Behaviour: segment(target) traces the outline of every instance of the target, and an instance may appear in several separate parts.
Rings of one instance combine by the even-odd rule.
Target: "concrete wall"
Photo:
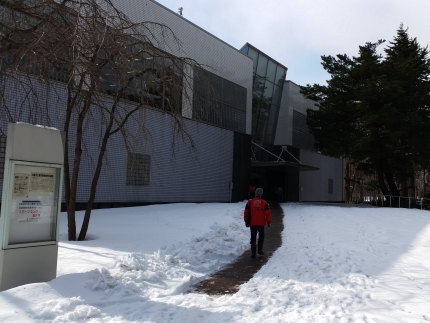
[[[325,156],[318,153],[304,150],[300,150],[300,159],[302,163],[320,168],[319,170],[305,171],[300,171],[299,177],[300,185],[299,189],[300,201],[327,201],[338,202],[343,201],[343,163],[341,159]],[[329,179],[333,179],[333,192],[329,194]]]

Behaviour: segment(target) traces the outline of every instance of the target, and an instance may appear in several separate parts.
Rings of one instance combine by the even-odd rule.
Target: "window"
[[[252,131],[253,139],[258,142],[273,143],[276,131],[277,121],[281,99],[283,86],[287,70],[264,54],[250,47],[247,55],[253,60],[254,68],[253,82]]]
[[[128,153],[127,170],[127,174],[126,185],[134,186],[149,185],[150,181],[150,155],[135,153]]]
[[[273,94],[274,84],[266,80],[264,90],[264,96],[267,101],[268,104],[270,104],[272,100]]]
[[[281,86],[282,86],[283,83],[286,77],[286,70],[282,67],[278,65],[275,79],[275,83]]]
[[[264,77],[266,76],[268,61],[268,59],[264,56],[260,54],[258,60],[257,69],[256,73],[260,76]]]
[[[154,49],[148,50],[144,50],[137,45],[132,44],[135,40],[130,37],[130,39],[124,40],[124,44],[130,47],[126,49],[131,53],[125,52],[121,54],[125,57],[131,56],[133,63],[120,63],[123,61],[110,61],[104,68],[99,78],[100,86],[103,91],[110,95],[119,94],[126,99],[143,104],[165,111],[178,113],[182,110],[183,70],[182,58],[170,57],[163,52],[159,52]],[[99,60],[109,60],[110,53],[106,51],[105,53],[100,54]]]
[[[334,180],[330,178],[328,180],[328,194],[333,194],[334,182]]]
[[[269,60],[268,64],[267,73],[267,80],[268,80],[273,83],[275,82],[276,70],[277,66],[273,61]]]
[[[251,48],[249,48],[248,51],[248,55],[253,61],[253,73],[255,74],[257,66],[258,58],[258,52],[257,52]]]
[[[194,67],[193,94],[193,119],[202,121],[228,129],[240,132],[245,132],[246,120],[246,88],[238,85],[232,82],[200,68]]]

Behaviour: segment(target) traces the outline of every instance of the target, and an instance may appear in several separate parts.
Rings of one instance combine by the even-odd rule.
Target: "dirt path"
[[[283,230],[283,212],[278,203],[271,202],[272,224],[270,228],[265,228],[264,256],[258,256],[254,259],[251,258],[250,250],[248,250],[238,257],[235,262],[228,265],[205,280],[196,285],[193,290],[194,292],[205,293],[211,295],[232,294],[238,291],[240,285],[250,280],[259,269],[263,266],[282,243],[281,234]]]

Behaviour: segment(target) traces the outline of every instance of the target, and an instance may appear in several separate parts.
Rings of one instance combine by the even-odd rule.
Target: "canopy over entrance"
[[[251,141],[251,184],[264,187],[264,197],[269,200],[278,202],[289,201],[299,201],[299,171],[310,171],[319,170],[319,168],[311,165],[307,165],[301,162],[299,158],[300,151],[298,148],[283,146],[263,146]]]
[[[252,145],[251,150],[251,167],[265,167],[288,166],[297,168],[302,171],[314,170],[318,170],[320,168],[310,165],[303,164],[300,160],[289,151],[287,146],[274,146],[270,149],[271,148],[266,148],[254,142],[251,142]],[[276,154],[276,150],[278,150],[278,154]],[[275,152],[271,151],[275,150]]]

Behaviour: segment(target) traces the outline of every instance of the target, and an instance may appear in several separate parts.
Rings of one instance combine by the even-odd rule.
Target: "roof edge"
[[[285,66],[285,65],[274,59],[270,56],[266,54],[266,53],[254,46],[248,42],[247,42],[241,47],[240,51],[241,50],[246,46],[250,47],[255,50],[264,55],[271,60],[282,67],[286,69],[286,71],[288,71],[288,67]]]

